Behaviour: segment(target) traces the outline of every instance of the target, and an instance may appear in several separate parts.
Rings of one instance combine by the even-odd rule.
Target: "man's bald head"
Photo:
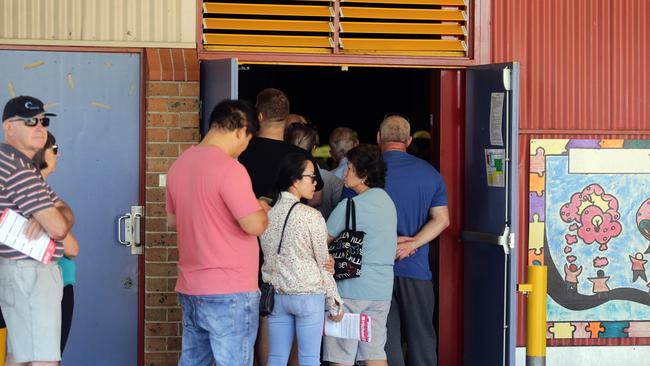
[[[378,135],[378,143],[381,144],[391,142],[396,142],[408,145],[411,139],[410,134],[410,124],[406,119],[400,116],[388,116],[381,123]]]

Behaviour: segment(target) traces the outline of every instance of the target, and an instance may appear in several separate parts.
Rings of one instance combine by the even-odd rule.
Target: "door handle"
[[[134,255],[139,255],[143,253],[141,242],[141,219],[144,217],[143,206],[131,206],[131,212],[126,213],[118,218],[117,223],[117,239],[120,244],[127,247],[131,247],[131,253]],[[124,227],[124,231],[122,231],[122,227]]]
[[[143,206],[131,206],[132,226],[132,240],[131,253],[134,255],[142,255],[143,251],[141,243],[141,221],[144,216]]]
[[[470,231],[464,230],[461,235],[462,240],[466,241],[481,242],[501,246],[503,249],[505,254],[509,254],[510,249],[514,248],[514,233],[511,233],[509,226],[505,225],[503,233],[500,235],[490,233]]]
[[[117,221],[117,236],[118,242],[122,245],[127,246],[131,246],[130,238],[126,238],[130,235],[130,224],[131,214],[127,212],[127,214],[120,216]],[[125,226],[124,236],[122,236],[122,224],[124,221],[124,228]]]

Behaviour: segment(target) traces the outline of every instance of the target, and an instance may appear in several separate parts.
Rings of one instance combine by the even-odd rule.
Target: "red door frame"
[[[446,184],[450,217],[450,225],[439,237],[439,291],[438,295],[439,309],[438,350],[439,365],[448,366],[463,364],[463,346],[464,342],[463,325],[463,307],[464,303],[463,292],[464,285],[463,270],[463,248],[460,240],[463,223],[464,155],[465,97],[465,70],[441,70],[440,84],[440,172]]]

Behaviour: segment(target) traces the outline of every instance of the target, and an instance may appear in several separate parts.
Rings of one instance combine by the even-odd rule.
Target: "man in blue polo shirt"
[[[387,322],[388,337],[386,347],[389,366],[437,366],[436,345],[436,334],[433,324],[433,314],[435,302],[431,271],[429,265],[429,243],[437,237],[449,224],[446,189],[440,173],[428,163],[406,153],[406,149],[411,142],[409,122],[403,116],[394,115],[385,117],[377,136],[377,141],[382,150],[387,167],[385,190],[394,201],[397,211],[397,223],[398,243],[394,268],[395,277],[391,307]],[[403,357],[402,344],[404,340],[407,344],[407,355]]]

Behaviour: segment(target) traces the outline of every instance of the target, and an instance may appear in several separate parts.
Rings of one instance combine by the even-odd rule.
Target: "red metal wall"
[[[611,138],[650,139],[650,26],[646,23],[650,16],[650,0],[491,0],[491,62],[517,61],[521,63],[520,138],[519,168],[521,172],[519,182],[520,235],[518,243],[520,263],[519,270],[520,283],[525,279],[528,218],[528,151],[530,138]],[[524,302],[520,297],[518,317],[518,344],[523,345],[525,339]],[[589,344],[649,344],[650,340],[592,339]],[[570,345],[579,343],[571,341],[551,340],[550,345]]]

